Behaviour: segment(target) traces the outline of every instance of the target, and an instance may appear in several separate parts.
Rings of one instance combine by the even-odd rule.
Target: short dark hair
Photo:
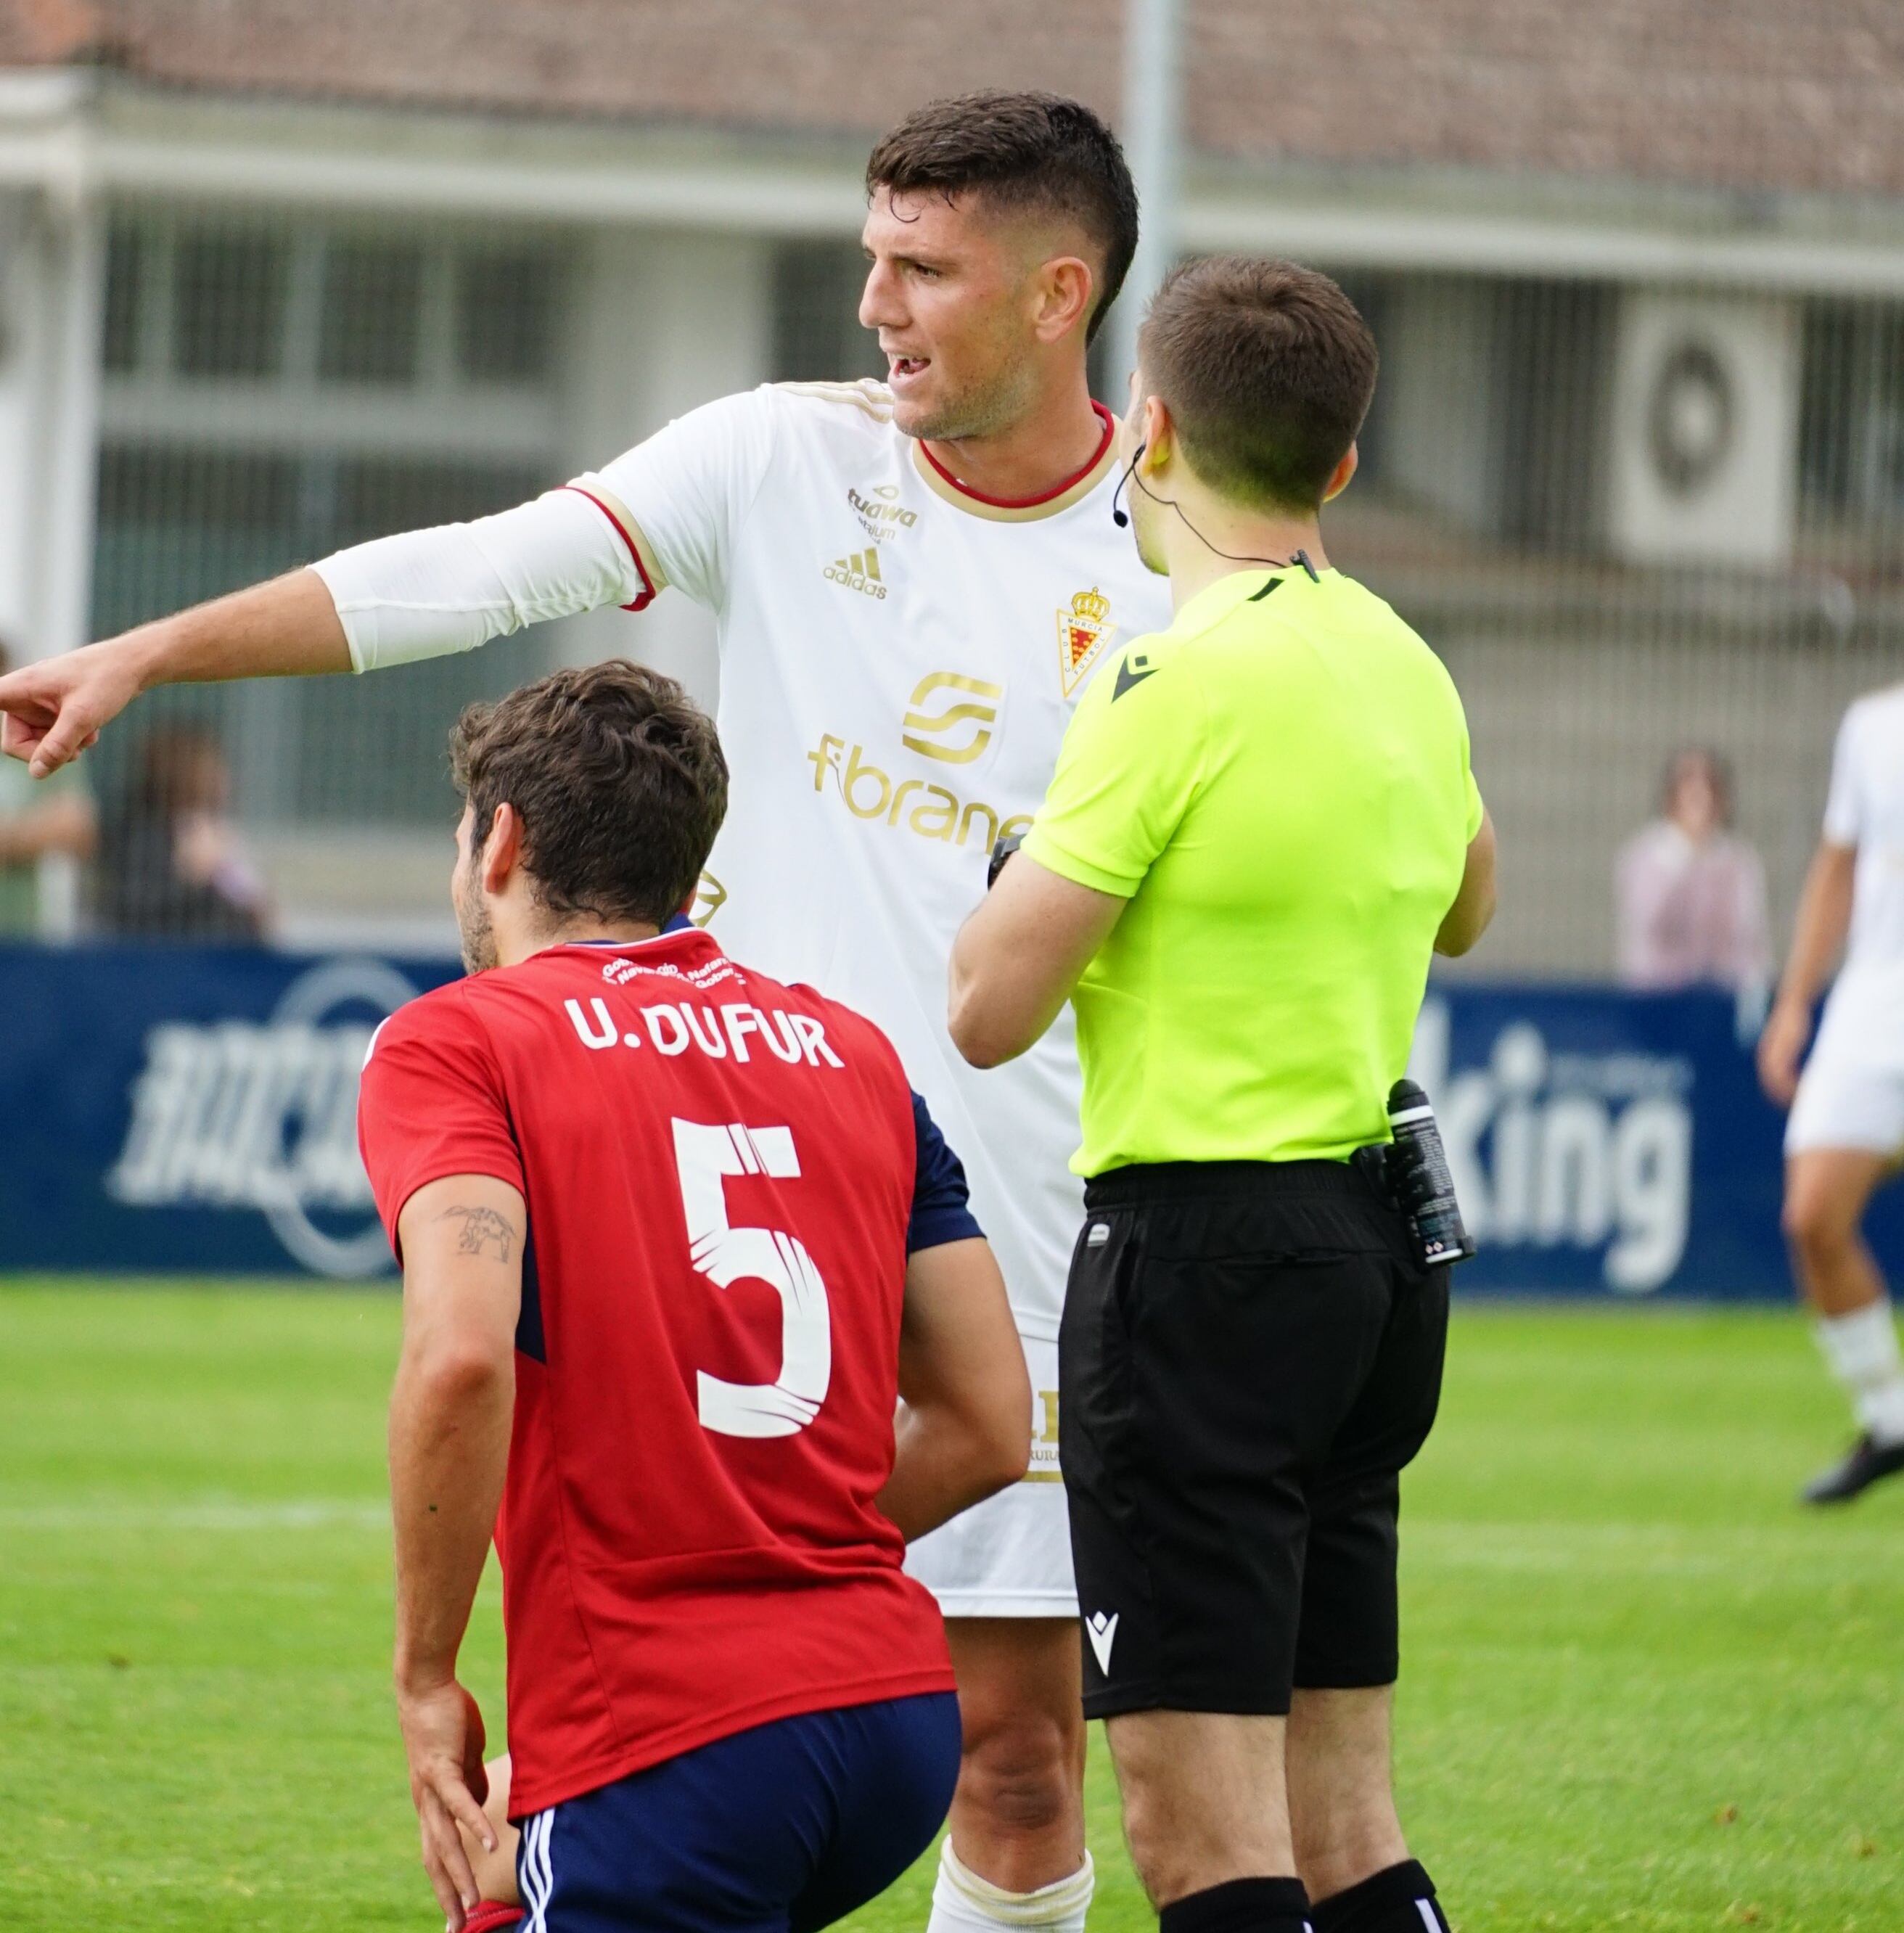
[[[1148,386],[1168,407],[1188,461],[1200,477],[1228,497],[1309,513],[1319,507],[1331,476],[1355,439],[1373,395],[1379,362],[1368,325],[1340,287],[1327,275],[1289,262],[1241,256],[1211,256],[1179,266],[1163,283],[1139,332],[1138,360]]]
[[[665,924],[692,894],[727,808],[728,769],[714,723],[675,679],[619,660],[559,671],[495,702],[468,706],[450,732],[451,774],[474,813],[477,840],[485,837],[499,804],[510,803],[522,820],[524,862],[542,904],[553,914]]]
[[[881,187],[892,192],[937,191],[949,197],[974,191],[1000,208],[1051,213],[1075,221],[1104,254],[1102,285],[1087,328],[1087,342],[1093,339],[1127,274],[1138,239],[1138,212],[1136,189],[1117,138],[1101,118],[1077,101],[1044,92],[988,90],[931,101],[904,118],[880,140],[868,158],[865,179],[868,197]]]

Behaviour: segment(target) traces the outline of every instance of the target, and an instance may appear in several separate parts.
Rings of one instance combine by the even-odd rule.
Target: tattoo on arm
[[[461,1219],[462,1225],[458,1239],[457,1253],[465,1255],[480,1255],[493,1243],[498,1259],[505,1264],[511,1259],[516,1235],[512,1223],[498,1211],[486,1207],[460,1206],[444,1210],[438,1219]]]

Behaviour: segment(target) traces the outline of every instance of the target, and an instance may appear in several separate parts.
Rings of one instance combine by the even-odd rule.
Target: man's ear
[[[1340,494],[1355,473],[1358,466],[1358,450],[1356,444],[1352,443],[1332,472],[1321,500],[1326,504]]]
[[[1168,407],[1160,397],[1153,393],[1146,398],[1142,409],[1142,440],[1145,447],[1138,467],[1146,473],[1156,474],[1163,469],[1175,454],[1175,427]]]
[[[1096,278],[1088,263],[1076,256],[1062,256],[1045,261],[1040,269],[1038,284],[1039,299],[1034,330],[1041,341],[1055,342],[1084,322],[1095,296]]]
[[[512,804],[507,801],[497,805],[478,860],[483,890],[492,895],[501,894],[521,861],[522,823]]]

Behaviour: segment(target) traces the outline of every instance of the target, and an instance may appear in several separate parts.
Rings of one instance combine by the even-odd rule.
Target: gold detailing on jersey
[[[705,929],[728,898],[727,888],[710,872],[703,870],[697,882],[695,897],[687,914],[691,924]]]
[[[870,762],[864,747],[829,733],[805,756],[814,768],[814,789],[825,791],[829,776],[850,814],[859,819],[962,848],[972,843],[979,853],[988,853],[999,836],[1021,834],[1030,828],[1033,815],[1027,812],[1002,819],[997,809],[981,800],[964,801],[947,787],[913,778],[898,779]]]
[[[1094,587],[1073,594],[1069,609],[1060,609],[1057,614],[1060,675],[1063,696],[1071,698],[1117,628],[1108,623],[1111,601]]]
[[[567,486],[594,499],[600,509],[605,510],[635,552],[637,561],[652,591],[657,593],[669,584],[648,539],[631,511],[594,473],[585,473]]]
[[[968,514],[983,520],[1004,522],[1026,522],[1042,520],[1061,513],[1089,496],[1114,469],[1117,440],[1111,436],[1090,467],[1056,495],[1036,501],[1020,504],[994,502],[964,489],[938,471],[928,457],[922,443],[915,439],[911,444],[914,468],[935,495]]]
[[[1034,1392],[1033,1428],[1029,1465],[1024,1482],[1060,1482],[1063,1478],[1059,1460],[1060,1425],[1060,1395],[1057,1390],[1040,1390]]]
[[[788,382],[772,386],[784,392],[822,401],[856,407],[879,423],[891,422],[894,407],[889,389],[874,379],[867,378],[850,382]]]
[[[877,547],[837,559],[823,568],[823,575],[827,581],[883,601],[889,592],[882,579]]]
[[[957,674],[941,672],[929,674],[916,686],[903,720],[902,743],[907,748],[924,756],[950,763],[967,764],[979,757],[989,744],[1003,693],[1002,687]],[[940,693],[970,693],[979,702],[955,703],[933,714],[920,710],[928,699]],[[915,735],[952,735],[968,722],[978,726],[973,735],[955,743],[948,736],[925,737]]]

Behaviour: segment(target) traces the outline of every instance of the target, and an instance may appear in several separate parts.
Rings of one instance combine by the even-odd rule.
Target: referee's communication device
[[[1424,1269],[1445,1266],[1473,1257],[1477,1246],[1465,1228],[1436,1117],[1425,1092],[1418,1084],[1404,1078],[1394,1084],[1387,1105],[1393,1141],[1385,1153],[1385,1177],[1389,1192],[1408,1223],[1418,1264]]]
[[[988,892],[994,885],[1006,861],[1020,847],[1024,836],[1021,834],[999,836],[993,846],[988,864],[986,885]]]

